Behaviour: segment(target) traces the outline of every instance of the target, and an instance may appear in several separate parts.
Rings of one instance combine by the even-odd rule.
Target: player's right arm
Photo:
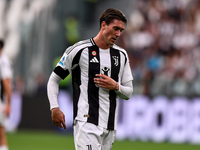
[[[50,104],[51,113],[53,123],[58,126],[66,129],[65,121],[65,117],[63,113],[59,108],[58,102],[59,84],[62,78],[64,80],[70,73],[73,59],[77,52],[80,49],[74,46],[70,46],[72,47],[68,47],[60,60],[54,70],[50,76],[47,86],[47,91],[48,97]]]
[[[69,60],[68,56],[65,52],[62,57],[58,63],[54,70],[51,74],[48,81],[47,86],[47,93],[50,105],[51,113],[52,120],[55,125],[62,128],[66,129],[65,119],[65,115],[63,113],[59,108],[58,102],[59,84],[61,80],[61,79],[65,79],[69,74],[69,72],[67,68],[69,68],[70,62],[69,63],[70,59]]]
[[[47,86],[47,93],[50,105],[52,120],[55,125],[62,128],[66,129],[65,119],[65,115],[63,113],[59,108],[57,97],[58,97],[59,88],[59,84],[61,80],[61,79],[56,73],[52,72],[52,74],[50,76]]]

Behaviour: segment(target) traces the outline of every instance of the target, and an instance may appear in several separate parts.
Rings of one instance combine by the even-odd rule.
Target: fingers
[[[65,120],[61,120],[59,121],[54,121],[53,123],[57,126],[61,128],[67,129],[66,128]]]
[[[98,84],[99,87],[101,87],[105,85],[105,83],[104,79],[96,78],[94,78],[94,82],[97,84]]]
[[[97,74],[94,76],[101,78],[106,78],[107,76],[102,73],[101,74]]]
[[[109,76],[102,74],[96,74],[96,77],[98,78],[94,78],[94,81],[99,87],[107,89],[112,90],[114,89],[116,85],[116,81],[109,77]]]
[[[52,120],[55,125],[61,128],[62,128],[66,129],[65,119],[65,115],[62,113],[63,112],[59,110],[61,109],[55,109],[53,110],[52,108]]]
[[[62,123],[62,128],[66,129],[65,118],[64,114],[63,116],[63,119],[61,123]]]
[[[94,78],[94,82],[98,84],[102,84],[106,82],[106,80],[105,79],[109,76],[107,76],[103,74],[96,74],[96,77],[98,78]]]

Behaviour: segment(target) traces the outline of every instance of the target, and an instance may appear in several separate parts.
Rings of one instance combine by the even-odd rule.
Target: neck
[[[98,47],[102,49],[106,49],[110,48],[110,44],[109,46],[104,40],[102,35],[101,37],[101,33],[98,33],[96,37],[93,38],[95,39],[93,39],[95,43]]]

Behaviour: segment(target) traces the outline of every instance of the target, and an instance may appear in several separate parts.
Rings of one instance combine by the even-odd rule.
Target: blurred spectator
[[[64,23],[66,32],[65,35],[67,42],[67,46],[72,45],[77,42],[80,38],[79,32],[78,28],[79,30],[79,25],[78,27],[79,23],[78,21],[75,17],[71,16],[66,18]]]
[[[200,25],[200,16],[199,18],[200,10],[200,0],[189,1],[191,0],[153,0],[149,1],[143,0],[136,0],[131,3],[133,3],[129,17],[130,24],[127,28],[127,33],[123,34],[122,39],[118,41],[124,48],[128,49],[133,73],[136,90],[135,91],[136,93],[145,94],[149,96],[154,96],[162,94],[166,94],[168,96],[187,96],[191,97],[200,96],[200,87],[196,84],[200,82],[200,51],[199,47]],[[137,87],[141,87],[138,90]]]
[[[37,87],[37,93],[40,94],[46,94],[46,81],[44,75],[42,73],[38,73],[36,76],[36,79],[35,80],[37,84],[36,83]]]

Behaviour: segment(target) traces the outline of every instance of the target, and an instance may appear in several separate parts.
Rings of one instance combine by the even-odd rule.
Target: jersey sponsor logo
[[[112,58],[113,58],[115,62],[114,63],[115,66],[118,66],[119,62],[119,57],[117,56],[112,56]]]
[[[63,63],[65,59],[65,55],[60,61],[59,64],[61,64],[63,67]]]
[[[98,59],[95,57],[93,57],[90,61],[90,62],[95,63],[99,63]]]
[[[92,51],[92,55],[95,56],[97,55],[96,51]]]
[[[101,69],[103,72],[103,74],[108,76],[108,72],[110,69],[106,67],[105,67]]]

